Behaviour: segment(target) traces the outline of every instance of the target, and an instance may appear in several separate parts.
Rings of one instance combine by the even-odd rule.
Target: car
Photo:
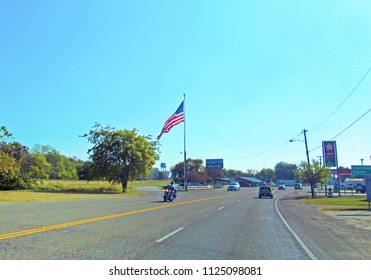
[[[259,188],[259,192],[258,194],[259,198],[265,197],[269,197],[273,199],[273,192],[271,187],[267,186],[262,186]]]
[[[278,187],[278,190],[286,190],[286,186],[282,184],[283,185],[279,185]]]
[[[303,188],[302,189],[302,184],[300,183],[295,183],[294,188],[296,190],[302,190]]]
[[[240,189],[240,184],[237,182],[230,182],[228,186],[228,191],[239,191]]]
[[[356,193],[366,193],[366,186],[364,185],[357,185],[355,189],[356,191]]]

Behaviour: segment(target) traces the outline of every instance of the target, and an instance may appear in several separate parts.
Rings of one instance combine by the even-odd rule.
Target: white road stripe
[[[281,195],[275,202],[275,207],[278,214],[285,225],[297,241],[308,255],[312,260],[317,260],[317,259],[313,253],[310,250],[299,237],[294,231],[288,224],[284,218],[283,217],[278,208],[277,203],[280,198],[284,196],[285,195]]]
[[[175,234],[184,229],[184,227],[182,227],[178,229],[173,232],[172,232],[167,235],[156,241],[157,243],[161,242],[166,239]]]
[[[221,207],[217,209],[219,211],[225,208],[226,207]]]

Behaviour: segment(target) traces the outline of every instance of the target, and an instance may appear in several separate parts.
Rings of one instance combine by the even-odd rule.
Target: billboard
[[[337,167],[337,156],[336,141],[323,141],[322,144],[323,160],[324,158],[323,164],[324,162],[324,167],[328,167],[329,168],[333,167]]]
[[[206,159],[206,168],[223,168],[223,159]]]
[[[351,167],[353,177],[354,176],[371,176],[371,166],[369,165],[352,165]]]

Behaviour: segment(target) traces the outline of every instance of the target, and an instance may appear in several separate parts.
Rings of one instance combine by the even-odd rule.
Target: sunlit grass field
[[[145,186],[163,186],[169,183],[169,181],[134,181],[128,183],[128,193],[122,193],[122,188],[121,184],[117,184],[113,185],[107,182],[101,181],[78,181],[56,180],[47,180],[42,183],[35,184],[29,190],[5,191],[0,191],[0,202],[19,202],[42,201],[56,200],[75,199],[96,198],[104,195],[108,197],[127,196],[134,196],[143,194],[138,188]]]
[[[316,205],[321,206],[321,210],[324,211],[329,210],[333,211],[354,210],[363,210],[363,209],[367,210],[368,208],[368,204],[366,196],[357,196],[353,195],[355,196],[341,196],[330,198],[325,197],[319,198],[314,199],[308,198],[303,199],[304,202],[308,202]]]

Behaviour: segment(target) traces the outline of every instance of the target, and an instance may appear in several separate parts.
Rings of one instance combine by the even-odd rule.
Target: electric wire
[[[362,78],[359,81],[356,85],[348,95],[340,104],[327,118],[318,125],[310,130],[311,131],[318,129],[321,126],[331,118],[344,104],[355,91],[365,78],[371,70],[371,68],[369,68]]]
[[[346,131],[350,128],[360,120],[371,111],[371,109],[370,107],[367,111],[358,118],[352,123],[336,135],[330,139],[331,141],[335,139]],[[310,152],[315,150],[323,146],[321,145],[309,151]]]

